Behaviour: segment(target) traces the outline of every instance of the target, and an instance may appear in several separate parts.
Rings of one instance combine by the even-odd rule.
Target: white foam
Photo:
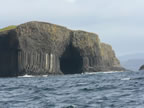
[[[84,74],[97,74],[101,72],[84,72],[86,73],[81,73]]]
[[[125,72],[123,71],[108,71],[104,72],[87,72],[83,74],[92,74],[105,73],[112,73],[121,72]]]
[[[42,75],[42,77],[48,77],[48,75]]]
[[[28,77],[26,78],[33,77],[48,77],[48,75],[38,75],[40,76],[29,75],[25,74],[27,75],[19,76],[17,77]]]
[[[120,80],[130,80],[132,78],[123,78]]]
[[[125,72],[123,71],[108,71],[106,72],[101,72],[104,73],[112,73],[121,72]]]
[[[27,74],[23,76],[17,76],[20,77],[36,77],[32,75],[27,75]]]

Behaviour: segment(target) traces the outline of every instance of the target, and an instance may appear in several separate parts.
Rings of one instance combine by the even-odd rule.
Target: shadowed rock
[[[83,31],[75,31],[68,29],[64,27],[53,24],[41,22],[27,22],[29,23],[22,24],[18,26],[14,29],[7,31],[0,32],[0,76],[4,77],[24,75],[25,74],[34,75],[57,74],[73,74],[85,72],[111,71],[121,71],[125,69],[120,66],[119,60],[116,58],[115,54],[110,45],[100,42],[98,35],[91,33]]]
[[[144,70],[144,65],[143,65],[138,69],[140,70]]]

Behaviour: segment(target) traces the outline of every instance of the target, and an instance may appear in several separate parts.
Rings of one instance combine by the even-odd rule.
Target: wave
[[[131,78],[123,78],[120,80],[131,80]]]
[[[17,76],[20,77],[36,77],[32,75],[28,75],[26,74],[22,76]]]
[[[123,71],[107,71],[105,72],[86,72],[83,74],[93,74],[106,73],[112,73],[121,72],[125,72]]]
[[[27,77],[25,78],[34,77],[48,77],[48,75],[44,75],[38,76],[25,74],[26,75],[20,76],[17,77]]]
[[[106,72],[101,72],[104,73],[112,73],[121,72],[125,72],[123,71],[108,71]]]
[[[83,74],[94,74],[107,73],[107,74],[112,73],[121,72],[125,72],[123,71],[107,71],[105,72],[90,72],[80,73]],[[30,75],[26,74],[22,76],[17,76],[20,77],[48,77],[50,75]],[[80,75],[78,74],[72,74],[75,75]]]

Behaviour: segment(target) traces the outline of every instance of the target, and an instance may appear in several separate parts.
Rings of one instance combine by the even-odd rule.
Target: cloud
[[[75,0],[64,0],[70,3],[75,3],[77,1]]]
[[[80,29],[92,32],[99,34],[101,40],[108,43],[112,45],[114,49],[117,53],[126,53],[135,50],[135,52],[144,51],[144,47],[142,47],[144,38],[144,30],[143,32],[144,24],[144,13],[143,15],[144,8],[143,3],[144,5],[144,0],[3,0],[2,2],[1,0],[0,13],[0,28],[10,25],[20,24],[28,21],[35,20],[49,22],[61,25],[63,25],[69,28],[76,29]],[[125,40],[125,45],[124,43]]]

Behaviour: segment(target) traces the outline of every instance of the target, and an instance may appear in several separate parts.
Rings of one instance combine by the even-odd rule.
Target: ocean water
[[[34,77],[30,76],[14,78],[0,78],[0,108],[144,108],[144,72],[108,72],[110,73],[102,72],[97,72],[99,73],[82,74],[54,76],[44,76]]]

